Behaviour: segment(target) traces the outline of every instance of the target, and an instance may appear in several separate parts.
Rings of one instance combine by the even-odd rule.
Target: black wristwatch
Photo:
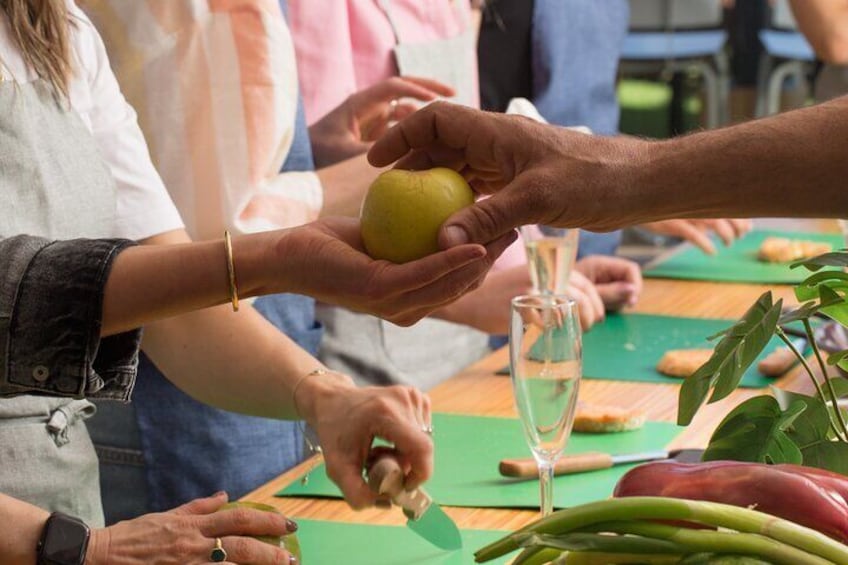
[[[37,547],[37,565],[84,565],[90,534],[90,529],[82,520],[59,512],[55,512],[48,518]]]

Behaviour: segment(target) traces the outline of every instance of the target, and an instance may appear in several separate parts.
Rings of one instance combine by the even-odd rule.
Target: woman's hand
[[[376,503],[376,496],[363,480],[363,471],[367,465],[373,450],[372,443],[376,437],[393,444],[393,451],[406,473],[405,486],[411,490],[430,478],[433,468],[433,442],[427,431],[431,425],[431,411],[428,397],[415,388],[403,386],[356,388],[348,377],[334,372],[307,378],[297,390],[296,403],[302,416],[317,434],[326,464],[328,476],[338,485],[350,506],[358,510]]]
[[[596,323],[603,321],[605,317],[605,308],[603,302],[594,284],[587,278],[579,272],[575,270],[571,272],[569,282],[567,293],[577,304],[578,312],[582,331],[587,331]]]
[[[411,325],[431,312],[455,300],[480,284],[494,261],[515,238],[515,233],[510,233],[485,247],[478,245],[464,245],[403,264],[373,259],[366,254],[361,240],[358,220],[349,218],[328,218],[284,232],[268,232],[263,236],[277,240],[264,247],[271,250],[272,256],[248,262],[253,264],[236,265],[236,272],[249,271],[248,280],[265,280],[266,286],[250,290],[251,294],[264,294],[276,290],[310,295],[319,300],[379,316],[400,325]],[[237,258],[243,254],[238,249],[234,253]]]
[[[752,221],[748,219],[676,219],[647,223],[640,226],[661,235],[677,237],[688,241],[700,248],[707,254],[713,255],[717,252],[709,236],[710,231],[716,233],[727,247],[736,239],[742,237],[752,229]]]
[[[591,255],[578,260],[575,266],[575,271],[580,273],[594,285],[606,311],[614,311],[626,306],[632,306],[636,304],[643,287],[643,281],[640,268],[637,263],[622,258],[600,255]]]
[[[634,305],[642,289],[642,278],[638,265],[630,260],[599,255],[592,255],[579,260],[571,274],[568,293],[577,302],[582,330],[587,330],[593,325],[604,320],[606,312],[617,310],[626,305]]]
[[[283,536],[296,530],[296,525],[279,514],[244,508],[215,512],[228,501],[225,492],[208,498],[195,500],[167,513],[149,514],[105,528],[92,531],[91,537],[85,561],[86,565],[129,565],[155,563],[163,565],[189,565],[211,563],[211,552],[215,547],[216,538],[221,538],[223,548],[227,554],[227,563],[237,564],[276,565],[281,563],[294,565],[296,561],[284,550],[255,539],[251,536]]]
[[[414,77],[393,77],[351,95],[340,105],[310,127],[309,131],[316,167],[322,168],[366,152],[372,143],[385,133],[390,123],[400,120],[414,112],[418,108],[415,104],[399,101],[403,99],[413,99],[426,102],[434,100],[439,96],[451,96],[455,93],[452,88],[434,80]]]

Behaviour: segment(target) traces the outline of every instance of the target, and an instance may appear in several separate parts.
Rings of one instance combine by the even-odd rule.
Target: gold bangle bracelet
[[[225,229],[224,234],[224,239],[226,255],[227,266],[229,285],[229,296],[232,306],[234,312],[238,312],[239,308],[239,303],[237,282],[234,265],[232,245],[231,237],[229,231]]]

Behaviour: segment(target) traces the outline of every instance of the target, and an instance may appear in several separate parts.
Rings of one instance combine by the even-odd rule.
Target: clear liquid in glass
[[[544,237],[536,239],[525,239],[525,246],[530,274],[534,292],[538,293],[558,295],[566,293],[571,270],[574,264],[577,248],[577,237],[570,235],[562,237]]]
[[[514,388],[516,404],[521,419],[526,440],[534,455],[545,460],[555,460],[561,455],[571,431],[580,379],[580,366],[578,362],[558,363],[555,374],[542,368],[537,374],[521,376],[516,380]]]

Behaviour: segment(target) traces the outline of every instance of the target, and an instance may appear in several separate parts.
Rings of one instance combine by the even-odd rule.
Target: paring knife
[[[454,522],[432,499],[421,487],[408,492],[404,487],[404,474],[397,460],[389,453],[378,458],[371,466],[368,472],[368,483],[373,492],[390,497],[395,504],[401,507],[408,520],[406,524],[409,528],[434,545],[445,550],[456,550],[462,548],[462,539],[458,528]]]
[[[662,460],[672,458],[682,462],[695,462],[700,461],[701,450],[678,450],[672,451],[659,450],[639,453],[613,455],[601,452],[590,452],[579,454],[563,456],[557,462],[554,468],[555,476],[605,469],[615,465]],[[507,477],[531,479],[538,477],[538,469],[536,461],[531,458],[502,460],[499,465],[500,474]]]

